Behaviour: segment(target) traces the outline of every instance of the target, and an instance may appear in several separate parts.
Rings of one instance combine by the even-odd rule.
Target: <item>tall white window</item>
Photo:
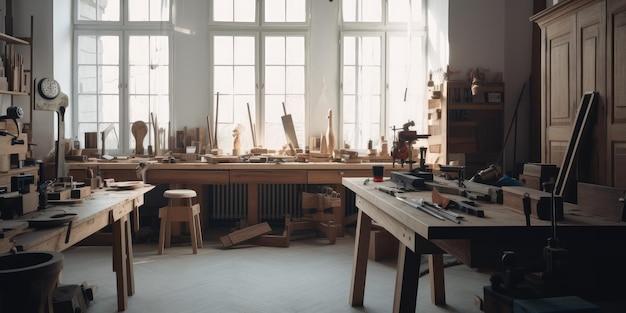
[[[84,148],[84,133],[89,132],[98,132],[98,149],[102,147],[100,133],[108,129],[105,145],[107,154],[132,153],[135,149],[135,141],[132,136],[132,124],[137,121],[144,121],[148,126],[148,133],[142,144],[146,153],[148,145],[153,144],[155,135],[151,117],[155,118],[158,123],[157,135],[165,139],[170,118],[170,79],[171,75],[170,58],[170,33],[166,30],[170,16],[170,4],[168,0],[155,0],[133,1],[76,0],[75,24],[74,93],[76,112],[73,116],[74,132]],[[127,16],[126,20],[122,21],[120,16]]]
[[[425,132],[424,120],[425,104],[424,88],[426,75],[425,60],[425,26],[423,14],[423,5],[421,0],[401,0],[393,1],[371,0],[342,0],[342,11],[341,76],[342,80],[341,97],[341,122],[343,141],[354,148],[362,149],[367,147],[370,139],[375,147],[380,143],[380,137],[385,136],[389,141],[393,140],[393,128],[400,128],[409,121],[414,121],[416,126],[411,128],[421,133]]]
[[[226,153],[230,153],[233,147],[233,130],[238,127],[245,130],[240,139],[242,152],[253,148],[255,144],[270,149],[281,149],[287,144],[282,119],[285,113],[291,115],[300,148],[305,146],[305,110],[307,101],[306,88],[306,50],[308,31],[307,13],[308,4],[307,0],[267,0],[262,2],[241,0],[213,0],[210,40],[212,54],[211,59],[213,90],[213,122],[217,124],[217,133],[218,147]],[[256,142],[252,139],[254,133]]]

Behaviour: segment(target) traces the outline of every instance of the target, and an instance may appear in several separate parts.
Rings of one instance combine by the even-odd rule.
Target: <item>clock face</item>
[[[57,97],[59,95],[60,91],[60,87],[57,81],[53,79],[49,78],[45,78],[41,80],[40,81],[38,85],[39,92],[42,97],[46,99],[53,99]]]

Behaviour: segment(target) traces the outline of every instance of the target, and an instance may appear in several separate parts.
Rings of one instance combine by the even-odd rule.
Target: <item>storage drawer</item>
[[[223,171],[215,170],[217,171],[201,170],[149,170],[146,173],[146,182],[151,184],[168,183],[195,184],[229,184],[229,171]]]

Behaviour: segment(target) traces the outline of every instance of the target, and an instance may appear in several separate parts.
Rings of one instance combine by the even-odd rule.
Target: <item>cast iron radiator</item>
[[[259,184],[259,220],[282,220],[287,213],[294,217],[300,217],[300,210],[302,198],[301,193],[306,190],[306,185],[302,184]],[[210,204],[209,219],[239,219],[246,218],[248,205],[247,188],[247,184],[231,184],[229,185],[214,185],[210,186]]]
[[[314,192],[318,192],[321,185],[289,184],[259,184],[259,220],[282,220],[287,213],[294,217],[301,217],[301,204],[303,191]],[[247,184],[232,184],[228,185],[213,185],[209,186],[209,219],[213,220],[230,219],[238,220],[247,217],[247,209],[248,205],[247,188]],[[346,194],[341,196],[345,198],[345,216],[357,213],[358,209],[355,206],[355,194],[346,188]]]

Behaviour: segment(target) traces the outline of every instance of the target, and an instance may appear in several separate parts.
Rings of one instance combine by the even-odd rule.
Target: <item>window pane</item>
[[[344,22],[382,22],[382,4],[381,0],[342,0],[342,14]]]
[[[83,66],[78,66],[78,79],[77,77],[78,85],[78,93],[96,93],[97,89],[97,73],[96,66]]]
[[[265,22],[285,22],[286,18],[285,15],[285,0],[265,0]]]
[[[265,92],[268,94],[285,94],[285,67],[281,66],[265,66]]]
[[[238,65],[255,65],[255,38],[250,36],[245,37],[243,36],[237,36],[234,40],[234,63]]]
[[[344,141],[349,143],[354,148],[361,149],[366,148],[369,140],[378,140],[381,122],[385,119],[381,111],[382,101],[382,65],[381,57],[382,53],[381,38],[376,36],[350,37],[346,36],[343,41],[355,44],[343,44],[343,59],[353,60],[356,65],[343,65],[342,109],[343,117]],[[355,58],[350,58],[346,56],[354,54]]]
[[[129,16],[129,21],[169,21],[169,0],[133,0],[128,2]]]
[[[229,65],[233,64],[234,55],[233,50],[233,42],[234,40],[232,36],[215,36],[213,40],[214,42],[214,65]]]
[[[130,96],[129,99],[129,120],[132,122],[140,120],[145,122],[149,121],[150,114],[149,97],[147,96]]]
[[[285,65],[285,37],[265,37],[265,65]]]
[[[422,11],[422,1],[418,0],[398,0],[394,1],[388,1],[388,20],[391,22],[410,22],[415,25],[416,24],[424,24],[424,19]]]
[[[148,94],[149,90],[149,82],[148,67],[144,66],[129,66],[129,86],[128,86],[130,94]]]
[[[120,0],[99,0],[95,1],[91,1],[77,1],[77,14],[78,20],[83,21],[120,21]]]
[[[214,80],[213,78],[215,92],[218,92],[222,94],[233,94],[233,80],[234,70],[232,66],[215,66],[214,69]]]
[[[234,83],[235,81],[234,90],[234,94],[238,95],[241,94],[246,94],[251,95],[255,94],[255,71],[254,66],[236,66],[234,69]]]
[[[82,95],[78,97],[78,103],[81,103],[78,107],[78,112],[81,121],[86,122],[97,122],[97,96],[93,95]]]
[[[150,53],[149,36],[131,36],[129,39],[129,63],[135,65],[148,65],[150,61]]]
[[[287,66],[286,69],[286,94],[305,94],[305,80],[304,82],[305,75],[303,66]]]
[[[119,66],[101,66],[99,73],[101,84],[100,89],[100,93],[119,94]]]
[[[306,22],[306,0],[265,0],[264,17],[264,22]]]
[[[108,64],[119,65],[119,36],[101,36],[100,39],[101,43],[98,46],[98,54],[99,60],[101,64]]]
[[[305,65],[305,42],[303,37],[286,37],[286,64],[289,65]]]
[[[79,49],[78,50],[77,60],[78,64],[95,64],[96,62],[97,41],[97,37],[92,35],[81,35],[77,37],[78,45]]]
[[[213,0],[213,21],[220,22],[255,22],[256,4],[256,0]]]
[[[119,97],[116,95],[104,95],[99,97],[102,104],[101,118],[99,118],[99,121],[104,122],[117,122],[119,119]]]

